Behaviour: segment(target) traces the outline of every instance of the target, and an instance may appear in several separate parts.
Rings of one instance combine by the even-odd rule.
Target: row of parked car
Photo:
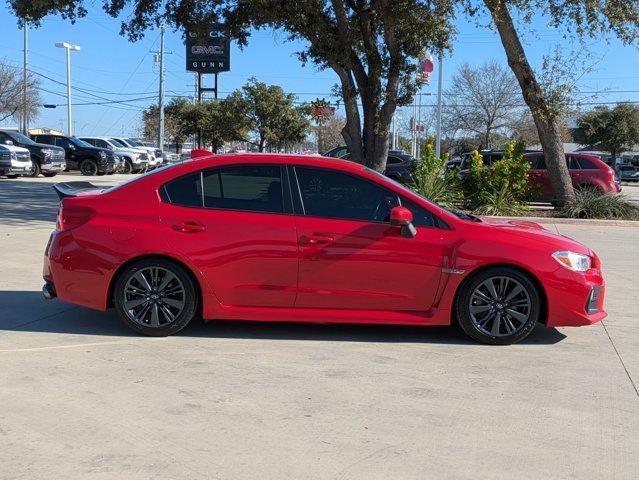
[[[616,170],[607,164],[597,155],[589,153],[576,152],[566,154],[566,160],[574,188],[579,189],[590,189],[605,193],[618,193],[622,191],[620,180],[639,179],[639,173],[635,177],[636,169],[631,165],[632,173],[628,167]],[[531,164],[529,176],[532,191],[537,193],[535,200],[542,201],[551,201],[554,196],[543,153],[539,151],[528,151],[524,154]],[[385,175],[403,183],[410,183],[415,160],[408,154],[400,150],[390,150],[388,157]],[[458,169],[460,177],[464,177],[469,171],[471,154],[467,153],[448,162],[445,168],[447,170]],[[487,150],[481,152],[483,158],[484,166],[488,168],[495,162],[503,158],[503,150]],[[337,147],[323,154],[330,157],[348,159],[349,155],[346,147]],[[630,175],[622,175],[625,170]]]
[[[164,164],[179,161],[179,156],[163,152],[155,147],[132,138],[98,136],[94,137],[80,137],[51,134],[35,134],[27,136],[12,130],[0,130],[0,174],[12,178],[22,175],[35,177],[41,174],[50,178],[61,171],[76,170],[87,176],[120,173],[141,173],[158,167]]]

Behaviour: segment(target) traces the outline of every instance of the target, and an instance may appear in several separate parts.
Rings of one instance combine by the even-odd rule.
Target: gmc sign
[[[195,33],[189,32],[186,37],[186,70],[202,73],[216,73],[230,70],[230,40],[226,37],[220,37],[218,33],[211,31],[208,36],[197,36]]]

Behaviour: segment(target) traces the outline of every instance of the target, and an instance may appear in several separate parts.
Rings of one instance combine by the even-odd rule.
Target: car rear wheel
[[[129,159],[125,160],[125,161],[122,173],[125,174],[129,174],[133,173],[134,169],[132,163]]]
[[[135,263],[127,267],[119,276],[114,287],[114,303],[119,316],[123,323],[136,332],[151,336],[165,336],[173,334],[184,328],[195,316],[197,309],[197,290],[191,277],[181,266],[169,260],[161,259],[147,259]]]
[[[42,172],[43,176],[46,177],[50,178],[51,177],[55,177],[57,174],[57,172]]]
[[[482,343],[497,345],[505,345],[519,342],[530,334],[539,318],[540,313],[541,299],[538,289],[528,276],[516,269],[505,267],[497,267],[483,271],[466,282],[458,296],[456,305],[457,321],[464,332],[473,339]]]
[[[93,160],[89,159],[85,159],[80,163],[79,168],[82,175],[88,176],[92,176],[98,174],[98,167],[97,163]]]

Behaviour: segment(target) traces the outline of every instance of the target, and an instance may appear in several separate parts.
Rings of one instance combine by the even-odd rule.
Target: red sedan
[[[491,344],[510,344],[526,337],[538,321],[550,327],[588,325],[603,319],[604,282],[598,257],[586,246],[546,230],[533,222],[484,219],[447,211],[384,176],[352,162],[325,158],[276,155],[221,155],[163,168],[112,188],[101,189],[83,181],[56,185],[61,201],[57,226],[45,251],[43,295],[103,311],[114,306],[123,322],[137,332],[158,337],[176,333],[201,314],[205,319],[424,325],[458,324],[472,339]]]

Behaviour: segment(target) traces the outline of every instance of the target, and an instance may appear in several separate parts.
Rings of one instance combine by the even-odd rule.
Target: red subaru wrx
[[[428,325],[458,324],[472,339],[491,344],[510,344],[526,337],[538,321],[550,327],[588,325],[603,319],[604,282],[597,255],[584,245],[546,230],[533,222],[484,219],[447,211],[393,181],[354,162],[324,158],[264,154],[260,155],[221,155],[163,168],[112,188],[100,189],[84,181],[55,185],[61,201],[57,226],[45,251],[43,295],[100,310],[114,306],[123,322],[137,332],[158,337],[180,331],[198,314],[206,319]]]

